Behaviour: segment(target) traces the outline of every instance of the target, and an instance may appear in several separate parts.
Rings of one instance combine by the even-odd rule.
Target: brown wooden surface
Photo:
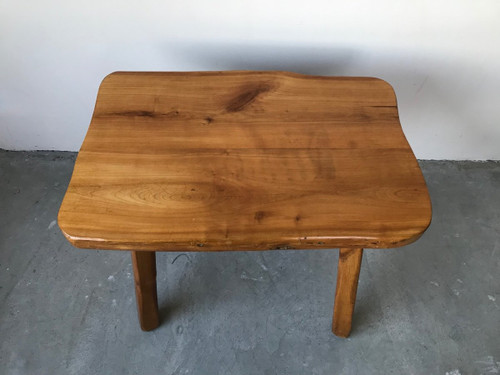
[[[332,327],[332,330],[335,335],[342,337],[348,337],[351,331],[352,319],[355,303],[359,276],[363,252],[363,248],[340,248],[337,275],[337,279]]]
[[[156,256],[155,252],[145,251],[139,252],[131,251],[133,267],[138,315],[141,329],[145,331],[149,331],[154,329],[159,326],[159,317],[157,297],[156,270]]]
[[[414,241],[424,232],[430,222],[431,208],[426,186],[417,162],[404,136],[399,121],[395,95],[390,85],[380,79],[320,77],[276,72],[135,73],[111,73],[101,84],[92,121],[76,162],[74,172],[59,213],[59,225],[70,242],[79,247],[104,249],[208,251],[213,250],[251,250],[299,248],[370,247],[395,247]]]

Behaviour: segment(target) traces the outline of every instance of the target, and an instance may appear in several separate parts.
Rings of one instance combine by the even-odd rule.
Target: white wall
[[[107,73],[118,70],[190,70],[275,69],[314,74],[376,76],[388,81],[396,88],[402,124],[417,157],[427,159],[500,159],[500,2],[496,0],[392,0],[323,1],[273,0],[191,0],[175,1],[143,0],[57,1],[1,0],[0,5],[0,148],[78,150],[90,120],[99,83]]]

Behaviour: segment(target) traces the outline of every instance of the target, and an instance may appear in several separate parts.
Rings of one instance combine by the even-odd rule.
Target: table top
[[[105,249],[180,251],[299,249],[350,247],[386,248],[399,246],[415,241],[425,230],[431,221],[431,206],[426,185],[418,164],[401,128],[394,91],[387,82],[374,78],[324,77],[281,72],[231,71],[227,72],[117,72],[105,77],[99,89],[96,105],[89,129],[77,158],[71,180],[59,212],[58,223],[68,240],[77,247]]]

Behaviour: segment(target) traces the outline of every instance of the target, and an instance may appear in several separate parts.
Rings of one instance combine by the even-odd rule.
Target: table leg
[[[352,317],[356,298],[357,288],[363,251],[363,248],[341,248],[339,251],[336,292],[335,297],[332,330],[335,335],[342,337],[348,337],[351,330]]]
[[[131,251],[134,272],[135,288],[138,313],[141,329],[145,331],[149,331],[154,329],[159,326],[159,318],[157,298],[156,273],[156,257],[154,251]]]

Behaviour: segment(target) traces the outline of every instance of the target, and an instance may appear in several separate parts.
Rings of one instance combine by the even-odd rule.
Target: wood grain
[[[119,72],[106,77],[100,87],[92,120],[76,162],[72,178],[60,210],[58,223],[69,241],[78,247],[108,249],[183,251],[297,249],[348,247],[386,248],[400,246],[416,240],[430,224],[431,208],[426,185],[417,162],[400,126],[394,92],[386,82],[373,78],[318,77],[279,72],[231,72],[149,73]]]
[[[134,272],[134,276],[137,306],[140,325],[142,330],[147,331],[153,330],[159,326],[159,317],[157,297],[156,270],[156,256],[155,252],[144,252],[131,251],[132,263]]]
[[[352,319],[356,298],[358,282],[363,252],[363,248],[341,248],[339,251],[339,256],[337,276],[337,280],[332,327],[333,334],[342,337],[348,337],[351,331]]]

